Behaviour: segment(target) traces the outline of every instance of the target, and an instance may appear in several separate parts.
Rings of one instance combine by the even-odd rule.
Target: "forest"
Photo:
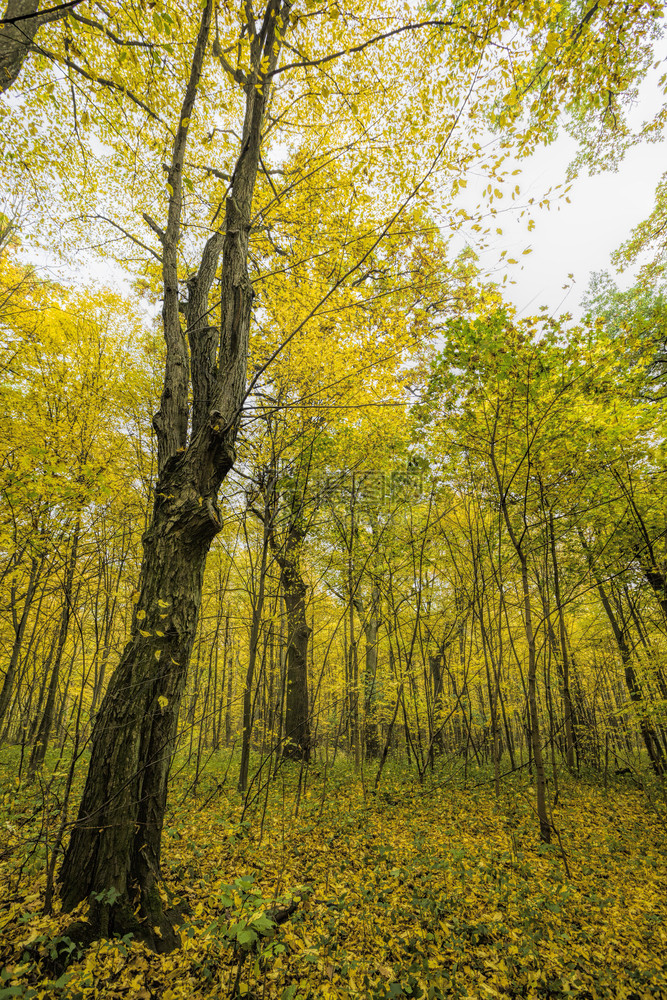
[[[656,0],[168,0],[7,0],[0,32],[0,1000],[401,998],[641,1000],[667,997],[667,304],[667,180],[658,183],[651,212],[614,251],[609,271],[592,273],[577,313],[538,302],[520,313],[509,295],[540,213],[565,203],[580,178],[620,169],[627,154],[665,140],[664,6]],[[532,156],[568,135],[577,152],[553,190],[527,194],[522,179]],[[521,223],[522,250],[499,249],[508,220]],[[638,124],[637,106],[649,86],[652,113]]]

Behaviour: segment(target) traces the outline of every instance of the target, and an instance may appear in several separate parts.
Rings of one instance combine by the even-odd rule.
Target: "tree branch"
[[[0,25],[13,25],[17,23],[29,20],[38,20],[40,26],[66,16],[69,10],[80,4],[84,0],[69,0],[69,2],[44,10],[0,19]]]
[[[151,217],[145,212],[143,212],[142,216],[147,225],[151,228],[158,237],[163,245],[165,238],[165,233]]]
[[[93,214],[89,215],[84,215],[79,218],[84,219],[105,221],[124,235],[124,236],[149,253],[162,264],[162,256],[148,245],[144,243],[113,220],[101,214]]]
[[[134,103],[148,114],[154,120],[160,123],[167,131],[173,132],[167,124],[160,116],[127,87],[107,78],[95,76],[67,57],[60,57],[54,53],[38,45],[31,45],[31,50],[45,56],[56,63],[62,63],[89,81],[108,88],[113,89],[124,95],[128,96]]]
[[[286,64],[277,68],[267,75],[271,78],[281,73],[294,68],[320,66],[340,57],[362,51],[366,48],[378,42],[403,32],[431,26],[446,27],[454,26],[455,22],[448,20],[434,19],[402,26],[376,36],[366,41],[348,49],[343,49],[319,59],[307,60]]]
[[[92,27],[106,35],[111,41],[120,46],[154,48],[154,44],[150,42],[134,40],[126,40],[118,36],[113,32],[98,21],[86,17],[74,11],[71,16],[75,20],[87,26]],[[75,4],[83,1],[81,0],[74,0]]]

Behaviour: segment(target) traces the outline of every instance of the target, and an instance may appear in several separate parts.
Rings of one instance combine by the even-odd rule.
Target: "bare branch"
[[[80,218],[86,220],[98,220],[103,221],[115,228],[126,237],[156,258],[162,264],[162,256],[148,245],[144,243],[113,220],[101,214],[82,215]]]
[[[185,161],[185,165],[193,169],[202,171],[208,174],[226,182],[231,181],[231,175],[214,167],[203,164],[198,164],[191,161]]]
[[[319,66],[327,63],[342,56],[359,52],[376,43],[403,32],[431,26],[438,27],[453,27],[456,22],[449,20],[432,19],[425,21],[401,26],[376,36],[354,47],[337,51],[319,59],[307,60],[286,64],[277,68],[268,75],[272,77],[291,69],[303,67]]]
[[[160,240],[164,245],[165,233],[152,218],[145,212],[143,212],[142,216],[147,225],[153,230]]]
[[[109,39],[119,46],[138,47],[143,47],[151,49],[155,47],[153,43],[144,41],[123,39],[99,22],[84,16],[74,11],[71,16],[75,20],[90,27],[92,27],[106,35]],[[82,2],[82,0],[75,0],[75,2]]]
[[[269,172],[266,167],[260,152],[259,155],[259,162],[261,166],[262,170],[266,177],[270,185],[275,197],[275,201],[280,201],[280,196],[275,186],[274,185]]]

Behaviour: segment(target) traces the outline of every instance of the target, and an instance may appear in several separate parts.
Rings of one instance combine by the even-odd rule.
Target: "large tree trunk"
[[[60,874],[63,904],[68,910],[93,893],[105,893],[107,898],[92,902],[92,929],[102,935],[131,930],[159,952],[177,944],[173,930],[163,914],[158,891],[160,872],[160,845],[170,762],[173,751],[180,703],[196,629],[206,556],[218,528],[185,474],[188,462],[172,462],[158,484],[151,528],[145,537],[140,597],[134,611],[131,638],[112,677],[94,726],[88,777],[78,817]],[[133,914],[139,902],[141,923]]]
[[[286,703],[285,710],[285,734],[283,750],[283,756],[293,759],[309,761],[311,749],[309,718],[307,664],[308,644],[311,630],[306,621],[306,586],[302,586],[285,593],[285,599],[288,633]]]
[[[64,906],[70,909],[85,898],[91,899],[91,925],[85,930],[88,937],[131,931],[159,952],[173,948],[179,940],[162,908],[159,892],[161,834],[180,703],[197,624],[205,562],[210,545],[221,524],[216,502],[221,483],[235,460],[234,447],[245,390],[249,331],[253,293],[246,266],[253,195],[258,167],[262,125],[272,72],[287,24],[288,8],[279,0],[269,0],[260,28],[251,25],[251,69],[243,78],[247,106],[241,146],[227,203],[224,228],[212,234],[204,249],[198,272],[188,281],[187,330],[189,353],[179,314],[178,246],[181,232],[182,178],[188,131],[208,42],[213,4],[207,0],[202,17],[167,178],[170,191],[167,228],[161,233],[164,300],[163,325],[167,350],[163,394],[154,422],[158,445],[158,477],[150,526],[145,535],[138,601],[133,615],[132,634],[103,699],[92,733],[90,764],[81,806],[59,877]],[[211,325],[209,301],[221,251],[220,330]],[[188,393],[196,400],[188,439]]]

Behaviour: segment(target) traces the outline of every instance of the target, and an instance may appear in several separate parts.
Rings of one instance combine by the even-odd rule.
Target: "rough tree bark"
[[[179,939],[163,909],[159,892],[161,835],[178,714],[197,623],[205,563],[212,540],[221,527],[217,504],[219,488],[235,459],[234,447],[245,389],[249,331],[253,293],[247,267],[251,210],[260,153],[261,132],[272,73],[287,24],[290,5],[282,0],[269,0],[260,27],[250,24],[251,69],[243,78],[246,108],[242,140],[227,200],[224,226],[207,240],[196,275],[188,283],[189,298],[185,314],[190,353],[179,315],[177,253],[181,230],[182,176],[188,129],[210,34],[213,0],[207,0],[202,16],[167,178],[171,190],[165,231],[149,220],[162,243],[163,325],[167,351],[161,406],[154,419],[158,445],[158,471],[151,522],[143,540],[144,552],[131,634],[96,717],[91,743],[91,760],[79,813],[59,876],[64,907],[70,909],[86,898],[92,902],[87,937],[132,931],[159,952],[173,949]],[[208,300],[222,253],[220,328],[211,325]],[[188,391],[195,400],[189,436]]]
[[[9,0],[0,25],[0,93],[3,93],[11,87],[18,77],[28,53],[40,27],[47,23],[61,19],[67,15],[69,9],[52,9],[44,13],[38,13],[39,0]],[[52,8],[61,7],[55,2],[46,6]]]
[[[311,630],[307,623],[306,612],[307,586],[301,574],[299,559],[299,551],[305,535],[294,523],[290,523],[283,544],[279,545],[271,532],[272,545],[279,568],[286,613],[287,629],[285,717],[282,755],[288,759],[310,761],[311,739],[309,720],[307,664],[308,646]]]

